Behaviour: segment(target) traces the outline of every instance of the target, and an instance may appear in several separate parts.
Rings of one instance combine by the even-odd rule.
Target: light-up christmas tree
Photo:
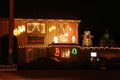
[[[109,32],[109,30],[105,30],[105,33],[103,34],[101,39],[100,40],[100,46],[105,46],[112,47],[116,46],[115,43],[113,39],[111,39]]]

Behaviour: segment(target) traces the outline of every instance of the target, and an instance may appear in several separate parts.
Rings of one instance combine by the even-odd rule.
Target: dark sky
[[[119,6],[118,2],[116,2],[112,0],[107,1],[105,0],[101,1],[103,0],[97,1],[99,0],[15,0],[14,9],[14,17],[17,18],[52,18],[57,18],[61,19],[65,18],[70,19],[78,19],[82,20],[81,24],[80,25],[80,34],[82,34],[85,29],[88,28],[92,31],[92,34],[96,37],[94,38],[99,40],[100,36],[102,35],[105,30],[105,29],[109,29],[109,32],[111,36],[116,42],[120,42],[119,19]],[[0,0],[0,17],[8,17],[9,10],[8,1],[10,0]]]

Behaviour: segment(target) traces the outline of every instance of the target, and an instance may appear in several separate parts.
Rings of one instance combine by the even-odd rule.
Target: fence
[[[11,65],[0,65],[0,71],[17,71],[17,64],[13,64]]]

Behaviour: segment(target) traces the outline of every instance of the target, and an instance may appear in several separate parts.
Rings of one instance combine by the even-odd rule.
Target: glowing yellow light
[[[37,31],[40,31],[39,27],[39,23],[33,23],[33,27],[34,26],[32,30],[32,33],[35,29],[36,27]]]
[[[41,24],[42,30],[41,34],[42,33],[45,33],[45,24],[43,23]]]
[[[49,28],[49,32],[51,32],[51,31],[56,29],[56,26],[53,26]]]
[[[62,50],[61,57],[64,58],[70,58],[70,50],[68,49],[63,51]]]
[[[20,35],[20,31],[18,29],[14,29],[13,31],[13,35],[16,36]]]
[[[13,30],[13,35],[17,36],[24,32],[25,30],[25,26],[23,25],[21,26],[17,26],[19,27]]]
[[[24,25],[21,26],[21,27],[24,32],[26,30]]]
[[[18,26],[18,30],[21,32],[23,32],[23,30],[21,26]]]
[[[70,58],[70,50],[68,50],[66,54],[66,58]]]

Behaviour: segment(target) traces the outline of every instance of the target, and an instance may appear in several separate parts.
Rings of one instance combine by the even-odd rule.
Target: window
[[[36,34],[45,34],[45,23],[39,23],[33,22],[35,23],[27,23],[27,33]]]

